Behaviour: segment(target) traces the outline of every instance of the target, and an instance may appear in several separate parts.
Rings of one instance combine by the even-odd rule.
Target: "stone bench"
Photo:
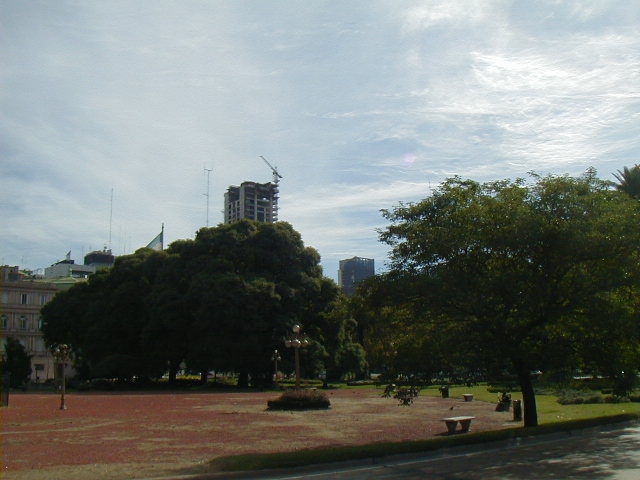
[[[454,417],[450,417],[441,419],[446,425],[449,433],[455,433],[457,428],[457,424],[460,423],[461,429],[459,430],[463,433],[468,432],[470,429],[471,421],[476,418],[472,416],[458,416]]]

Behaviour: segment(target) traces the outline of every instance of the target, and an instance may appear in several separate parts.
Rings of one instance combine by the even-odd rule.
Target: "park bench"
[[[469,431],[471,422],[476,417],[470,416],[457,416],[453,417],[443,418],[442,421],[444,421],[447,427],[449,433],[455,433],[457,428],[457,424],[460,423],[461,429],[460,431],[464,433]]]

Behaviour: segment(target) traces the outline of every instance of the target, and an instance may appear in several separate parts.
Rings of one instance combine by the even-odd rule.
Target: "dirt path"
[[[0,409],[2,425],[2,478],[8,480],[77,480],[91,478],[98,480],[115,480],[166,476],[205,471],[207,462],[218,456],[240,453],[288,451],[320,446],[360,444],[374,442],[424,439],[443,434],[446,430],[441,418],[453,415],[472,415],[476,417],[472,425],[472,431],[493,430],[513,426],[509,413],[495,412],[494,405],[482,402],[419,396],[411,407],[401,406],[392,398],[381,398],[381,390],[371,389],[362,390],[333,390],[328,392],[333,407],[327,411],[282,412],[266,410],[267,400],[277,397],[276,393],[75,394],[67,395],[67,410],[59,410],[59,396],[51,394],[12,394],[10,407]]]

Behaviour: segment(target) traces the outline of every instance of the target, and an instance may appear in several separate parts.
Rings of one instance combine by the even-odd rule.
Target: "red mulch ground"
[[[330,410],[295,412],[266,410],[267,400],[277,398],[277,393],[214,393],[66,394],[67,410],[60,410],[60,395],[31,393],[11,395],[9,407],[0,409],[2,424],[2,479],[105,479],[112,480],[168,476],[205,471],[207,462],[218,456],[233,454],[299,450],[310,447],[424,439],[443,434],[447,430],[440,418],[453,415],[475,415],[472,431],[493,430],[512,426],[510,414],[494,411],[495,404],[419,396],[412,406],[399,406],[395,398],[381,398],[382,391],[373,389],[333,390],[328,392],[332,405]]]

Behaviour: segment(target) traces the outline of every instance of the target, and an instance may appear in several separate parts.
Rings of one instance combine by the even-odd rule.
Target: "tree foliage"
[[[299,234],[287,223],[265,223],[242,221],[227,225],[200,229],[193,240],[179,240],[162,252],[142,248],[132,255],[118,258],[112,270],[92,276],[87,283],[58,294],[43,310],[44,332],[47,343],[71,343],[89,375],[122,377],[141,376],[157,376],[168,369],[172,380],[183,362],[191,369],[202,373],[203,380],[209,370],[239,372],[240,384],[246,384],[250,376],[256,384],[264,381],[271,376],[269,357],[275,348],[282,348],[282,340],[290,333],[292,325],[300,323],[314,343],[303,356],[303,364],[311,374],[323,368],[326,352],[320,342],[343,338],[330,333],[327,318],[339,295],[338,288],[333,281],[323,277],[318,253],[303,244]],[[283,359],[283,367],[292,364],[288,359]],[[347,321],[334,318],[333,322]]]
[[[19,388],[25,385],[28,381],[32,372],[31,363],[32,355],[29,355],[25,347],[21,344],[19,340],[13,337],[6,337],[5,342],[4,349],[6,357],[2,361],[0,367],[1,373],[10,372],[10,388]]]
[[[386,276],[386,290],[414,312],[414,321],[465,340],[470,355],[488,365],[498,365],[506,361],[517,374],[523,394],[526,426],[538,425],[531,371],[555,367],[578,357],[587,358],[590,351],[583,332],[588,331],[601,342],[612,345],[606,352],[610,362],[622,359],[622,337],[628,333],[630,316],[620,314],[623,292],[638,292],[639,274],[640,233],[637,228],[640,211],[637,202],[609,188],[609,184],[596,178],[595,171],[590,170],[578,179],[566,176],[533,177],[534,183],[528,186],[524,180],[481,183],[456,177],[446,181],[428,198],[416,204],[402,205],[382,213],[391,223],[381,234],[381,240],[391,245],[391,270]],[[620,334],[609,336],[606,322],[620,326]]]
[[[631,168],[625,167],[613,176],[620,182],[616,186],[617,189],[626,193],[632,197],[640,200],[640,163]]]

